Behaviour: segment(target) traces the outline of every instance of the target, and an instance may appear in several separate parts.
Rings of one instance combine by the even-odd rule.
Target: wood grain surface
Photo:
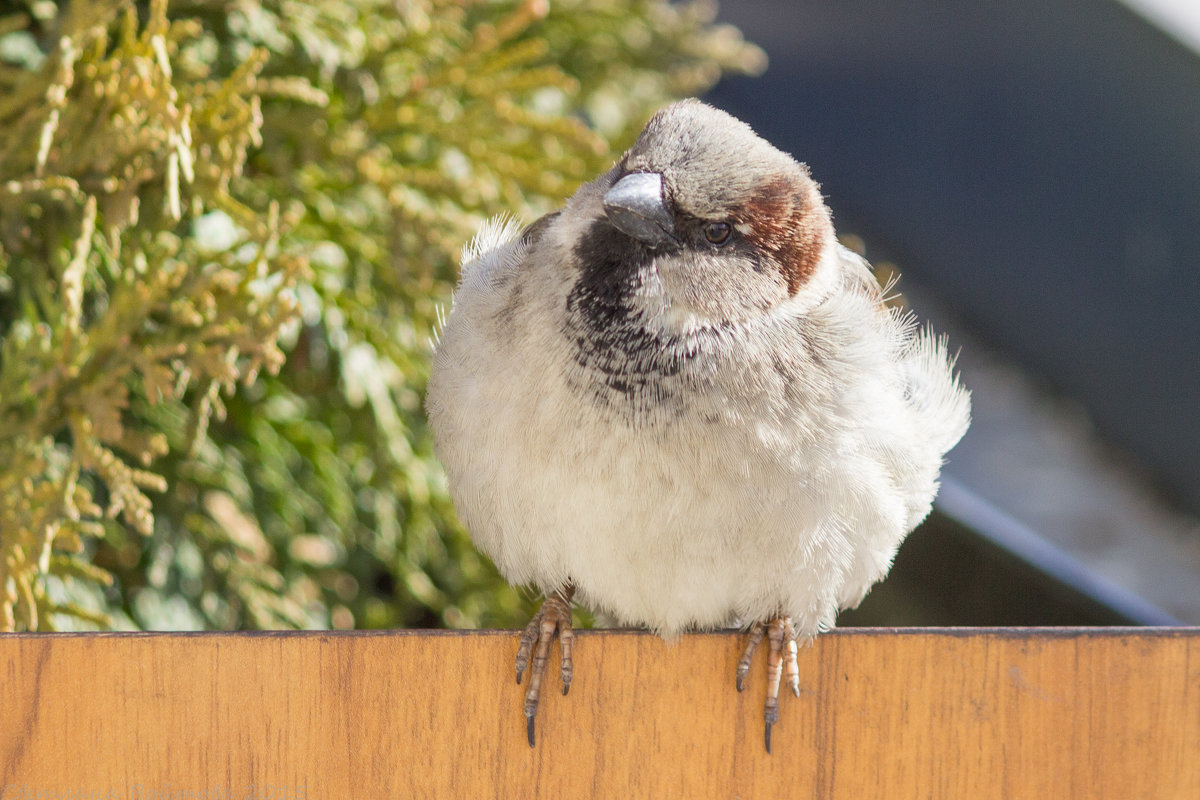
[[[687,635],[672,643],[635,632],[580,632],[576,638],[574,682],[569,697],[559,695],[555,655],[539,721],[537,749],[529,749],[512,667],[517,635],[507,632],[394,632],[380,633],[7,635],[0,638],[0,800],[228,800],[545,797],[1129,798],[1200,798],[1200,629],[847,630],[824,635],[800,655],[802,697],[785,696],[770,756],[763,749],[764,654],[760,648],[746,693],[736,693],[732,679],[741,639],[733,633]]]

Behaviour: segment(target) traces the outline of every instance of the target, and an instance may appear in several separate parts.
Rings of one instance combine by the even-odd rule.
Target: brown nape
[[[776,177],[758,189],[749,201],[732,214],[735,224],[749,227],[745,238],[763,254],[773,260],[786,281],[789,295],[794,295],[815,270],[824,248],[834,234],[829,211],[822,199],[817,185],[806,177]]]

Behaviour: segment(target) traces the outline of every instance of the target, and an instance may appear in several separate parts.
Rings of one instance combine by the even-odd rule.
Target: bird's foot
[[[535,743],[535,723],[542,681],[547,669],[550,645],[555,636],[559,638],[561,653],[561,678],[563,696],[569,692],[573,669],[571,657],[573,638],[570,601],[575,589],[570,583],[549,594],[522,634],[516,660],[516,680],[519,685],[526,668],[530,666],[530,672],[524,707],[529,745],[533,747]]]
[[[745,688],[745,678],[749,670],[753,654],[764,637],[768,639],[768,653],[767,664],[768,688],[764,711],[765,728],[764,741],[767,752],[771,752],[771,729],[778,720],[780,678],[786,674],[788,686],[795,696],[799,697],[799,672],[797,662],[798,646],[796,632],[790,617],[779,615],[766,622],[757,622],[750,628],[750,637],[737,664],[736,683],[739,692]]]

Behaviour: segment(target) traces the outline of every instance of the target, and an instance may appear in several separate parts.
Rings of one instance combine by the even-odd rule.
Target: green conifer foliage
[[[705,89],[725,70],[761,70],[762,54],[713,18],[711,5],[627,0],[534,2],[287,0],[74,0],[66,5],[33,0],[0,17],[0,630],[91,626],[201,628],[514,624],[528,608],[473,548],[454,518],[420,409],[431,335],[454,284],[456,253],[484,217],[502,211],[532,219],[610,163],[656,106]]]

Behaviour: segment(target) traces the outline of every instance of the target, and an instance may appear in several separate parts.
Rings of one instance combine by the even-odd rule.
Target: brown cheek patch
[[[794,295],[814,271],[826,245],[834,233],[828,209],[821,198],[817,185],[806,178],[778,177],[765,184],[756,191],[750,200],[732,214],[733,221],[747,231],[745,238],[765,259],[769,259],[780,271],[787,285],[789,295]]]

